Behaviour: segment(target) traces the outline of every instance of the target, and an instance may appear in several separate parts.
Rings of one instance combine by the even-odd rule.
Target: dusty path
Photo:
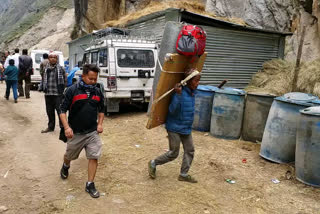
[[[200,132],[194,132],[193,136],[195,141],[196,153],[194,162],[190,173],[196,176],[199,184],[190,184],[177,181],[181,160],[181,154],[175,162],[157,168],[157,180],[150,180],[147,175],[147,161],[164,152],[167,148],[166,131],[161,127],[151,130],[145,129],[146,119],[145,113],[137,112],[115,114],[105,119],[103,138],[103,153],[98,170],[96,180],[96,185],[99,191],[106,194],[98,199],[92,199],[84,190],[84,184],[87,178],[87,162],[83,153],[79,160],[72,162],[69,179],[63,182],[58,175],[61,165],[61,159],[64,153],[65,144],[57,140],[58,136],[58,129],[53,133],[41,135],[40,130],[46,126],[47,120],[45,111],[43,94],[33,91],[30,100],[20,99],[18,104],[14,104],[12,100],[7,101],[0,95],[0,150],[0,207],[5,206],[8,210],[3,213],[142,213],[282,213],[320,213],[320,190],[306,186],[293,179],[286,180],[285,175],[288,170],[292,171],[293,166],[274,164],[261,159],[258,154],[260,146],[248,142],[219,140]],[[230,184],[224,181],[228,178],[236,180],[236,184]],[[272,177],[280,180],[279,185],[271,182]],[[0,94],[4,93],[4,84],[0,84]],[[242,163],[243,158],[247,158],[247,163]]]

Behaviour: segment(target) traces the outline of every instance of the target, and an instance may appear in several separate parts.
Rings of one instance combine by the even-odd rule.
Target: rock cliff
[[[206,7],[207,11],[216,13],[217,15],[241,18],[251,26],[259,28],[285,32],[292,32],[293,35],[287,37],[286,50],[286,59],[293,60],[296,58],[299,40],[303,26],[306,26],[306,34],[303,46],[302,60],[308,61],[320,57],[320,27],[319,2],[318,0],[207,0]]]

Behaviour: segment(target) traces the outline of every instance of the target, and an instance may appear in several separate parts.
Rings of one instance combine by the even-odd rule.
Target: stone
[[[0,213],[2,213],[8,210],[9,209],[5,206],[0,206]]]
[[[290,27],[290,21],[292,16],[294,12],[295,6],[293,0],[207,0],[206,7],[206,11],[215,13],[216,15],[221,16],[234,17],[241,18],[252,27],[280,31],[289,31]]]

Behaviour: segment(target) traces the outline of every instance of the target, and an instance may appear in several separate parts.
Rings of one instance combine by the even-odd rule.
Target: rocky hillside
[[[117,20],[128,14],[133,13],[149,6],[150,3],[164,2],[166,4],[170,1],[177,2],[181,0],[66,0],[1,0],[0,11],[0,50],[11,49],[17,46],[25,48],[49,48],[63,50],[67,54],[66,42],[70,41],[70,37],[75,38],[85,34],[104,27],[113,20]],[[292,32],[293,35],[287,37],[286,51],[286,58],[292,60],[296,58],[298,46],[302,30],[305,25],[306,29],[306,34],[304,42],[302,60],[312,60],[320,56],[320,10],[319,5],[320,0],[183,0],[191,4],[202,4],[206,11],[222,17],[235,18],[242,19],[247,25],[258,28],[286,32]]]
[[[292,32],[293,36],[287,37],[286,52],[286,59],[290,60],[294,60],[296,57],[299,41],[303,27],[306,26],[306,32],[303,49],[302,60],[309,61],[320,57],[320,21],[319,8],[320,0],[240,0],[207,0],[206,7],[207,11],[213,12],[220,16],[238,17],[242,19],[251,26],[258,28],[262,28],[271,30]]]
[[[169,0],[74,0],[75,4],[76,16],[76,26],[73,37],[75,38],[83,34],[85,34],[94,30],[99,29],[104,27],[106,22],[113,20],[116,20],[127,14],[135,12],[140,10],[148,6],[151,2],[165,2]],[[207,0],[190,0],[190,2],[200,2],[204,4]]]
[[[39,48],[61,50],[67,55],[67,46],[65,43],[71,40],[70,35],[75,21],[74,17],[73,0],[1,0],[0,11],[0,36],[0,50],[13,50],[15,47],[31,49]]]
[[[207,12],[211,12],[218,16],[234,18],[241,18],[250,26],[263,29],[286,32],[292,32],[294,36],[288,36],[286,50],[286,58],[292,60],[296,58],[299,40],[303,26],[307,27],[303,52],[303,56],[302,60],[312,60],[320,56],[320,38],[319,34],[320,30],[319,11],[319,0],[190,0],[190,2],[204,3]],[[92,30],[102,28],[103,24],[114,19],[118,19],[124,15],[141,9],[148,6],[151,0],[75,0],[76,20],[76,27],[74,33],[74,38],[85,33],[91,32]],[[154,0],[151,2],[167,2],[171,0]]]

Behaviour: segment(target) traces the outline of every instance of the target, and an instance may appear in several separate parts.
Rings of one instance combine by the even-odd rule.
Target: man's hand
[[[103,128],[101,124],[100,126],[99,123],[97,127],[97,132],[100,133],[104,132],[103,131]]]
[[[73,131],[69,126],[66,130],[65,128],[65,134],[67,138],[72,138],[74,134],[73,135]]]
[[[177,83],[174,88],[174,89],[177,94],[181,94],[182,90],[182,87],[180,83]]]

